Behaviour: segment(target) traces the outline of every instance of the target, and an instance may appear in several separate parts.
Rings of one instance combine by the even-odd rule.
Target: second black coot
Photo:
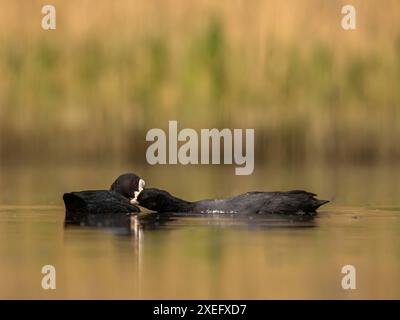
[[[301,190],[297,190],[285,192],[249,192],[233,197],[226,199],[209,199],[191,202],[174,197],[166,191],[153,188],[146,188],[141,192],[137,198],[137,203],[141,206],[153,211],[162,212],[191,213],[248,213],[265,214],[269,213],[274,214],[305,214],[314,215],[319,207],[330,201],[317,199],[315,194]]]

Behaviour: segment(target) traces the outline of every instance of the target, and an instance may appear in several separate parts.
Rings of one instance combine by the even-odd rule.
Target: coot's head
[[[137,198],[144,188],[145,184],[145,181],[135,174],[131,173],[126,173],[119,176],[114,182],[109,189],[117,192],[121,194],[130,200],[130,203],[134,205],[137,204]]]
[[[137,203],[141,206],[154,211],[163,211],[163,210],[167,204],[168,206],[168,202],[171,198],[171,196],[168,192],[154,188],[146,188],[138,195],[137,199]]]

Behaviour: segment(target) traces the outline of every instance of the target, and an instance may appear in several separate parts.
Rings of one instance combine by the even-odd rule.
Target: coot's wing
[[[140,212],[139,208],[130,204],[127,198],[124,197],[118,193],[106,190],[93,190],[91,191],[85,191],[66,193],[63,197],[67,211],[74,213],[88,213],[92,214],[103,213],[125,213]]]

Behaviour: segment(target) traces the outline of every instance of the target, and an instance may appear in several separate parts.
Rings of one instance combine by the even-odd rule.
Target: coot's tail
[[[331,202],[328,200],[320,200],[316,199],[314,203],[313,208],[315,210],[319,208],[321,206],[325,204]]]
[[[287,193],[295,196],[299,206],[300,208],[303,204],[303,211],[308,212],[314,212],[321,206],[331,201],[327,200],[320,200],[315,197],[318,195],[302,190],[292,190]]]
[[[75,211],[79,211],[85,208],[86,204],[84,200],[75,194],[73,193],[65,193],[63,196],[63,198],[65,205],[66,210],[74,212]]]

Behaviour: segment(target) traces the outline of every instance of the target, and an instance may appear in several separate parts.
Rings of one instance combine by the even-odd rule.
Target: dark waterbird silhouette
[[[162,212],[191,213],[198,213],[202,214],[213,213],[244,213],[267,214],[277,214],[314,215],[319,207],[330,201],[317,199],[315,194],[301,190],[296,190],[285,192],[249,192],[233,197],[226,199],[208,199],[191,202],[173,196],[166,191],[153,188],[143,189],[137,198],[137,203],[141,206],[153,211]]]
[[[66,221],[73,221],[82,215],[93,214],[111,214],[116,213],[125,214],[141,212],[140,210],[136,205],[136,197],[144,187],[144,180],[132,173],[127,173],[119,176],[110,187],[110,190],[92,190],[66,193],[63,195],[66,211]]]

